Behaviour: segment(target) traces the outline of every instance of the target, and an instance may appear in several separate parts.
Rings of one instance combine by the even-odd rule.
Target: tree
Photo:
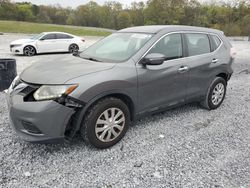
[[[139,26],[140,25],[144,25],[144,10],[145,6],[144,2],[132,2],[131,5],[131,9],[129,10],[130,16],[131,21],[133,25]]]
[[[123,11],[121,12],[120,12],[117,18],[118,24],[118,29],[122,29],[130,26],[131,24],[130,16],[128,12],[124,11]]]
[[[34,21],[35,19],[35,18],[32,11],[32,5],[28,3],[19,3],[21,4],[17,4],[17,20],[20,21]]]

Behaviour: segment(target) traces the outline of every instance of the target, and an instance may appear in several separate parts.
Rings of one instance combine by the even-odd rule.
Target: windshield
[[[35,35],[30,38],[31,39],[35,40],[38,39],[44,35],[44,33],[40,33],[40,34]]]
[[[80,54],[80,57],[92,60],[100,61],[113,62],[121,62],[127,60],[131,57],[149,41],[149,40],[152,36],[152,34],[132,33],[116,33],[107,37],[91,46],[84,51]]]

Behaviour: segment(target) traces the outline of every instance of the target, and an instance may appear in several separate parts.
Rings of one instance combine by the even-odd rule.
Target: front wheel
[[[36,53],[36,49],[32,46],[26,46],[23,51],[24,55],[27,56],[34,56]]]
[[[128,108],[126,104],[121,100],[117,98],[110,97],[101,100],[91,107],[86,116],[83,124],[81,128],[81,135],[83,136],[84,140],[88,142],[98,148],[104,149],[112,146],[121,140],[125,134],[130,123],[130,113]]]
[[[201,102],[201,105],[205,108],[209,110],[212,110],[217,108],[221,105],[224,100],[226,93],[227,82],[223,78],[219,77],[216,77],[210,85],[209,90],[208,88],[207,94],[205,100]]]

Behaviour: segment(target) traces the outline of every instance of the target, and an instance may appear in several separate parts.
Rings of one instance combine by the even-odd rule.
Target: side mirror
[[[142,60],[142,64],[145,65],[159,65],[163,64],[163,63],[166,59],[165,55],[158,53],[153,53],[146,55]]]
[[[42,38],[38,40],[43,41],[46,39]]]

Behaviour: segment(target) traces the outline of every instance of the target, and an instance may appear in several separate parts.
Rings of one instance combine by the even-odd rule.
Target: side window
[[[46,35],[41,39],[46,40],[51,40],[56,39],[56,35],[54,34],[48,34]]]
[[[209,40],[208,35],[204,34],[195,34],[189,33],[191,34],[185,34],[187,43],[188,51],[188,55],[191,56],[199,55],[209,53],[211,52],[210,48],[210,44]]]
[[[150,53],[158,53],[163,54],[166,56],[167,60],[175,59],[183,57],[182,46],[182,39],[181,34],[172,34],[168,35],[163,38],[157,43],[155,45],[149,52]]]
[[[214,35],[210,35],[211,41],[211,45],[212,51],[214,51],[220,46],[221,42],[221,41],[218,37]]]
[[[56,33],[57,39],[70,39],[74,37],[64,34],[58,33],[57,35]]]

